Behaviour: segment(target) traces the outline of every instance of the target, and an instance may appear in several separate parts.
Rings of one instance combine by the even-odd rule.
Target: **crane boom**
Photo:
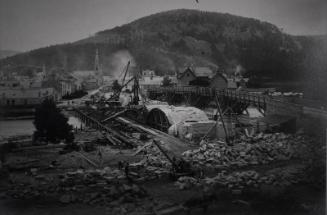
[[[130,64],[130,61],[128,61],[124,75],[122,82],[121,86],[122,85],[123,87],[125,80]]]
[[[133,78],[126,83],[125,82],[125,81],[130,64],[130,61],[128,61],[125,72],[123,78],[120,89],[116,92],[112,93],[114,94],[107,100],[113,100],[111,99],[118,100],[119,100],[120,94],[123,88],[129,83],[133,80]]]

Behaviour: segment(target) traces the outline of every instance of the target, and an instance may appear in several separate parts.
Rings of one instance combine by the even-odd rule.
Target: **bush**
[[[35,116],[34,125],[36,129],[34,133],[34,140],[44,139],[48,141],[56,143],[64,139],[67,143],[73,142],[74,138],[72,131],[72,126],[68,124],[68,119],[61,113],[60,109],[56,107],[56,105],[53,100],[47,99],[36,109]]]
[[[162,86],[166,87],[167,86],[171,86],[172,84],[172,80],[167,76],[166,75],[163,79],[162,84]]]

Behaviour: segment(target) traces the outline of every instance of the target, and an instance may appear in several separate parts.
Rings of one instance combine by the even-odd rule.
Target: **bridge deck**
[[[302,99],[296,99],[296,102],[288,101],[280,99],[270,97],[270,96],[244,91],[230,90],[231,89],[219,90],[215,89],[206,87],[182,86],[176,86],[172,87],[152,87],[147,89],[150,94],[158,94],[156,95],[165,94],[174,94],[181,95],[194,94],[200,96],[213,98],[217,95],[219,99],[223,97],[231,100],[235,100],[253,105],[261,108],[266,107],[276,112],[280,111],[286,115],[291,114],[298,115],[299,113],[304,114],[310,114],[311,112],[317,116],[318,111],[320,116],[327,116],[327,111],[320,107],[317,107],[317,102],[298,102]],[[310,110],[310,112],[307,111]]]

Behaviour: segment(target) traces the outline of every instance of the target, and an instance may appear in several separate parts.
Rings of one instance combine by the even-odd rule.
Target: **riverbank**
[[[31,135],[34,133],[35,129],[33,122],[34,121],[33,117],[28,119],[10,120],[0,120],[0,141],[11,137],[18,136],[27,135]],[[67,114],[69,115],[66,115],[68,119],[68,124],[72,125],[74,129],[77,128],[81,128],[82,124],[82,122],[77,118],[72,115]]]
[[[0,140],[3,139],[5,139],[14,136],[28,135],[32,135],[35,130],[32,119],[28,119],[24,120],[0,120]]]

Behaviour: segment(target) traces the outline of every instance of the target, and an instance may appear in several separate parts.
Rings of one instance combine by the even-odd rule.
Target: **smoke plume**
[[[130,62],[130,68],[132,68],[136,66],[136,63],[133,57],[128,50],[123,50],[119,51],[110,56],[110,67],[109,71],[112,77],[116,78],[117,79],[121,79],[123,76],[125,70],[129,60]]]

